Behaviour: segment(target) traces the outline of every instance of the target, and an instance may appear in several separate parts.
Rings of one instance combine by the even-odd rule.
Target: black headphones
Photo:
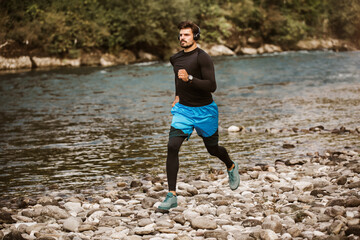
[[[199,26],[197,26],[198,30],[198,32],[197,33],[193,35],[193,39],[196,41],[200,39],[200,35],[201,31]],[[180,35],[178,35],[178,40],[180,40]]]

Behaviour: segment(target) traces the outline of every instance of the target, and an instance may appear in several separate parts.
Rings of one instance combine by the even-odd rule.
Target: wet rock
[[[290,149],[295,148],[295,145],[286,143],[285,144],[284,143],[282,147],[285,149]]]
[[[286,166],[290,166],[301,165],[305,164],[306,162],[305,160],[295,159],[289,159],[291,160],[286,160],[285,163]]]
[[[195,217],[195,218],[190,220],[192,228],[197,229],[216,229],[217,227],[217,225],[215,221],[207,217]]]
[[[352,234],[356,236],[360,236],[360,225],[355,225],[357,226],[349,226],[348,228],[345,232],[346,235],[350,235]]]
[[[27,239],[23,238],[20,232],[16,230],[12,230],[12,231],[4,236],[3,240],[25,240]]]
[[[345,206],[346,203],[345,199],[332,199],[334,200],[330,200],[327,205],[328,206]]]
[[[340,177],[336,180],[336,183],[339,185],[345,185],[347,181],[347,177],[346,176],[342,176]]]
[[[326,196],[330,194],[325,190],[319,189],[315,189],[311,191],[310,195],[317,197],[324,196]]]
[[[11,213],[4,210],[0,210],[0,224],[6,223],[9,224],[17,222],[11,217],[12,214]]]
[[[2,240],[4,236],[4,234],[0,229],[0,240]]]
[[[141,181],[137,180],[133,180],[132,182],[131,180],[130,187],[133,188],[140,187],[144,184],[142,184]]]
[[[320,125],[318,126],[309,128],[309,131],[317,132],[326,129],[322,126]]]

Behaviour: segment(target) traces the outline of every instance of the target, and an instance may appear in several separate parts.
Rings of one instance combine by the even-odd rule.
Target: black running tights
[[[177,176],[179,168],[179,156],[178,156],[180,148],[182,144],[186,137],[171,137],[169,140],[168,145],[168,149],[166,167],[169,190],[170,191],[176,191],[176,186]],[[218,157],[220,160],[224,162],[227,168],[231,168],[233,164],[233,162],[230,158],[228,154],[226,149],[224,147],[217,145],[208,146],[205,144],[206,148],[210,155]]]

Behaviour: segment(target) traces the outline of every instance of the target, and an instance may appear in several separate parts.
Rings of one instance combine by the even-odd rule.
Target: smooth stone
[[[140,227],[144,227],[148,225],[153,223],[153,222],[150,218],[146,218],[144,219],[140,219],[138,222],[138,226]]]
[[[200,214],[191,209],[188,209],[184,211],[183,214],[185,219],[189,221],[195,218],[200,216]]]
[[[257,219],[247,219],[242,222],[242,226],[247,227],[252,227],[257,226],[262,224],[262,221],[261,221]]]
[[[71,216],[70,215],[67,211],[66,211],[57,206],[49,205],[47,206],[46,206],[42,209],[41,214],[44,215],[54,218],[58,220],[61,219],[65,219]]]
[[[144,209],[148,209],[153,207],[154,205],[158,200],[154,198],[148,197],[147,197],[143,199],[141,203],[141,204]]]
[[[287,230],[288,233],[292,235],[291,236],[295,238],[300,236],[302,231],[302,229],[297,226],[293,226],[288,229]]]
[[[340,216],[344,215],[345,211],[345,208],[341,206],[334,206],[332,207],[326,208],[324,213],[332,217]]]
[[[349,198],[348,198],[345,203],[345,207],[359,207],[360,205],[360,199],[354,196]]]
[[[68,231],[73,232],[77,232],[79,227],[80,226],[82,222],[80,218],[77,218],[72,216],[72,217],[67,218],[64,222],[63,224],[63,228]]]
[[[230,212],[230,208],[226,206],[223,205],[219,206],[216,210],[216,215],[219,216],[222,214],[227,214],[227,216]]]
[[[114,226],[112,227],[119,226],[121,224],[122,220],[122,218],[121,217],[109,216],[104,216],[100,219],[99,224],[99,226]]]
[[[328,233],[331,234],[335,234],[335,235],[339,234],[341,230],[345,225],[342,221],[338,220],[335,220],[330,226],[328,229]]]
[[[175,222],[180,224],[183,225],[185,224],[186,220],[183,214],[179,214],[177,215],[172,219],[175,221]]]
[[[262,228],[265,229],[269,229],[275,232],[276,233],[281,233],[283,227],[281,221],[280,217],[276,215],[272,215],[265,218],[262,224]]]
[[[278,235],[273,231],[269,229],[264,229],[266,230],[263,230],[260,232],[260,236],[262,240],[275,240],[279,239]]]
[[[151,234],[155,232],[155,224],[152,224],[148,225],[144,227],[135,227],[133,231],[135,232],[133,233],[140,235],[144,235]]]
[[[235,125],[231,126],[228,128],[229,133],[230,132],[239,132],[240,130],[241,129],[237,126],[233,126]]]
[[[81,203],[77,202],[68,202],[64,204],[65,209],[70,212],[75,212],[76,214],[85,210],[81,207]]]
[[[190,220],[191,224],[191,226],[195,229],[216,229],[217,227],[217,225],[215,221],[207,217],[195,217],[195,218]]]
[[[207,231],[204,233],[204,237],[208,239],[209,238],[213,238],[219,240],[227,240],[229,234],[225,231],[217,230],[213,231]]]
[[[125,240],[141,240],[143,239],[139,236],[134,235],[132,236],[126,236],[122,239]]]
[[[310,182],[306,182],[303,181],[295,183],[294,188],[296,190],[303,192],[309,191],[313,190],[314,187],[312,183]]]
[[[174,223],[170,222],[166,220],[161,220],[156,222],[156,227],[171,228],[175,227],[174,226]]]

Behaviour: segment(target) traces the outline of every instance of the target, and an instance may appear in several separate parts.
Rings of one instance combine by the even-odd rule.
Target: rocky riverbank
[[[123,65],[140,62],[145,62],[158,61],[159,57],[141,50],[135,53],[129,50],[124,50],[115,55],[98,51],[91,53],[83,53],[80,57],[72,59],[42,56],[39,56],[35,53],[29,53],[28,55],[19,53],[21,50],[15,51],[18,56],[14,57],[14,53],[9,55],[10,50],[5,49],[7,48],[11,48],[13,42],[7,42],[0,46],[0,70],[34,69],[35,68],[68,67],[91,66],[101,66],[106,67],[118,65]],[[347,51],[352,51],[357,49],[348,42],[336,39],[312,39],[299,41],[292,49],[284,49],[280,46],[263,43],[261,39],[251,37],[244,40],[242,44],[236,43],[229,43],[224,45],[210,44],[201,44],[200,47],[202,48],[212,56],[245,55],[265,54],[268,53],[281,52],[287,50],[305,50],[309,51],[320,50]],[[176,49],[175,52],[181,49]]]
[[[223,171],[211,169],[207,172],[195,177],[180,173],[178,184],[178,207],[167,212],[160,212],[155,209],[164,198],[167,192],[166,174],[156,176],[144,175],[141,179],[122,177],[107,187],[104,194],[86,196],[80,194],[71,196],[58,192],[51,192],[38,199],[24,198],[0,210],[0,239],[40,239],[44,240],[117,239],[133,240],[138,239],[254,239],[359,239],[360,233],[360,150],[341,149],[337,151],[327,151],[323,153],[308,153],[302,157],[294,156],[298,160],[274,161],[273,165],[260,164],[256,166],[241,169],[241,186],[235,191],[229,190],[227,175]],[[312,131],[322,131],[319,127]]]

